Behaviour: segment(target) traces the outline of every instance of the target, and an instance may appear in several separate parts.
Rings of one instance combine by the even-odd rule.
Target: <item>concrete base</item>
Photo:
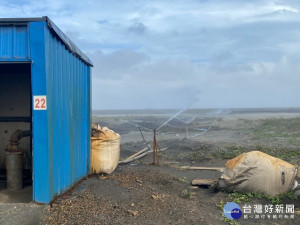
[[[25,185],[23,189],[15,191],[9,190],[6,189],[6,183],[1,181],[0,186],[0,224],[3,225],[21,224],[24,225],[38,225],[43,224],[43,219],[45,207],[49,209],[50,205],[42,205],[36,204],[32,202],[32,185]]]
[[[0,203],[28,203],[32,201],[32,185],[30,185],[24,186],[24,188],[20,190],[15,191],[6,189],[6,183],[0,183]]]
[[[41,221],[43,221],[44,212],[45,208],[46,208],[50,209],[48,205],[40,205],[32,203],[0,203],[0,224],[3,225],[20,225],[18,224],[27,225],[36,225],[45,224]]]

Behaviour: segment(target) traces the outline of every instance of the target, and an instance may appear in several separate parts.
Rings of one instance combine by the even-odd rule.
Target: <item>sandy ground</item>
[[[158,146],[162,149],[168,147],[166,151],[160,153],[158,166],[151,165],[153,159],[151,155],[125,165],[120,165],[112,174],[105,176],[93,175],[83,181],[72,191],[60,197],[51,206],[40,206],[30,203],[28,209],[32,211],[37,210],[38,214],[34,216],[36,224],[215,224],[300,224],[300,217],[294,213],[294,218],[284,219],[241,219],[228,222],[222,214],[222,205],[227,202],[235,200],[229,193],[215,192],[204,188],[192,187],[190,183],[194,178],[205,178],[216,179],[220,176],[219,172],[209,171],[180,170],[176,168],[183,165],[196,166],[222,167],[226,161],[243,152],[254,150],[260,150],[272,155],[277,156],[293,164],[300,164],[300,111],[238,111],[234,112],[222,111],[195,111],[185,112],[177,116],[161,127],[162,124],[172,118],[174,114],[168,113],[153,114],[149,113],[140,114],[97,115],[93,116],[93,122],[98,122],[102,126],[107,126],[121,134],[122,142],[121,149],[121,158],[123,159],[147,146],[153,140],[153,129],[157,129],[157,138]],[[248,202],[240,201],[239,206],[259,204],[263,205],[274,204],[265,198],[259,199],[254,197]],[[300,200],[285,196],[278,204],[293,204],[296,209],[300,209]],[[0,225],[3,220],[3,213],[0,212]],[[6,211],[10,209],[10,206],[3,207]]]

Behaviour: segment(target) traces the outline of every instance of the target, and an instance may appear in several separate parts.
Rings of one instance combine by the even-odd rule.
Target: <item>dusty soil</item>
[[[197,166],[223,166],[227,159],[232,158],[241,153],[257,149],[281,158],[295,164],[299,164],[300,160],[300,112],[296,111],[289,112],[244,112],[199,112],[195,111],[179,115],[158,130],[157,139],[160,148],[170,147],[165,151],[160,153],[159,165],[153,167],[151,155],[126,165],[120,165],[113,174],[105,176],[94,175],[84,180],[71,192],[56,200],[51,207],[44,210],[45,217],[41,224],[215,224],[300,224],[300,217],[294,213],[294,219],[253,219],[226,220],[222,213],[222,206],[228,201],[236,201],[230,193],[216,192],[203,188],[192,187],[190,183],[193,178],[205,178],[216,179],[220,176],[220,172],[204,171],[180,170],[175,168],[182,165]],[[148,115],[133,115],[94,116],[93,121],[109,127],[120,133],[122,138],[121,158],[124,158],[144,148],[153,137],[152,130],[157,128],[170,118],[171,114]],[[246,204],[250,205],[259,204],[264,205],[273,203],[269,199],[252,197],[248,202],[238,202],[241,208]],[[284,196],[278,204],[293,204],[299,211],[300,201],[292,196]]]
[[[93,116],[93,122],[99,122],[101,126],[107,126],[122,135],[121,158],[124,159],[130,155],[146,147],[148,143],[152,146],[153,129],[157,129],[157,141],[160,149],[169,148],[159,154],[159,166],[151,165],[153,159],[151,155],[125,165],[120,165],[112,174],[103,176],[93,175],[85,179],[73,189],[55,200],[52,205],[39,205],[32,203],[0,203],[0,224],[146,224],[247,224],[300,224],[300,216],[295,213],[294,218],[284,219],[257,219],[253,218],[234,220],[227,220],[222,214],[222,209],[226,202],[237,201],[240,206],[260,204],[264,206],[268,204],[284,204],[293,204],[296,210],[300,211],[300,200],[294,198],[299,192],[279,197],[276,202],[272,199],[252,197],[245,201],[246,196],[233,193],[215,192],[206,188],[191,187],[191,181],[196,178],[203,178],[218,179],[220,172],[211,171],[179,170],[177,166],[199,166],[222,167],[226,161],[244,152],[255,150],[259,150],[280,158],[294,164],[300,165],[300,109],[282,110],[236,110],[232,111],[208,110],[190,110],[174,117],[175,112],[158,111],[128,112],[102,112],[98,115]],[[174,118],[161,127],[167,120]]]
[[[212,213],[217,210],[216,206],[212,203],[211,198],[215,198],[220,194],[216,194],[197,189],[192,189],[188,183],[183,182],[171,175],[151,166],[120,166],[112,175],[105,177],[94,176],[86,180],[80,185],[81,190],[77,190],[70,195],[58,200],[50,210],[51,216],[46,219],[47,224],[57,224],[61,222],[66,222],[66,224],[224,224],[219,214]],[[207,213],[198,213],[203,210]],[[209,220],[206,216],[209,215]]]

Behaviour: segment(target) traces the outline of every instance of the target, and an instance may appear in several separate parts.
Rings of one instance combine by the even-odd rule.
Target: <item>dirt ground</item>
[[[170,224],[210,224],[214,225],[229,224],[293,224],[300,224],[300,217],[297,213],[293,214],[294,218],[281,218],[273,212],[269,215],[275,215],[279,218],[255,218],[253,213],[253,218],[234,220],[227,219],[222,214],[224,203],[233,201],[237,202],[243,212],[243,206],[259,204],[263,206],[272,204],[273,206],[290,204],[294,205],[295,211],[300,210],[300,201],[295,196],[299,195],[299,191],[273,198],[251,194],[216,192],[209,189],[191,186],[191,181],[196,178],[218,179],[221,173],[213,171],[180,170],[177,166],[197,166],[222,167],[227,160],[247,151],[258,150],[285,160],[293,164],[300,165],[300,109],[279,109],[274,110],[189,110],[175,116],[176,111],[102,112],[94,112],[93,122],[98,122],[102,126],[106,126],[121,134],[121,160],[148,146],[153,139],[153,129],[157,129],[157,142],[160,149],[168,147],[165,151],[159,153],[159,165],[151,165],[153,159],[151,154],[143,158],[128,164],[120,165],[111,175],[93,175],[85,179],[71,191],[57,199],[51,206],[42,206],[38,208],[31,208],[37,205],[32,203],[28,204],[28,210],[38,210],[34,223],[28,222],[22,224]],[[7,219],[0,211],[0,224]],[[0,209],[10,210],[0,205]],[[5,224],[15,224],[7,222]]]
[[[222,214],[223,207],[226,202],[234,201],[239,203],[240,207],[257,204],[266,205],[293,204],[296,211],[300,209],[300,201],[295,196],[294,192],[276,199],[269,199],[265,197],[252,196],[243,201],[246,196],[234,193],[214,192],[205,188],[191,187],[191,181],[196,178],[205,178],[216,179],[220,176],[220,172],[210,171],[178,170],[178,165],[222,167],[226,161],[244,152],[255,150],[259,150],[296,164],[300,163],[300,111],[290,111],[286,112],[278,111],[265,112],[255,111],[228,112],[204,111],[189,111],[174,117],[172,113],[166,114],[137,114],[94,116],[93,121],[110,128],[121,134],[122,141],[121,154],[122,159],[146,147],[153,138],[153,129],[157,129],[157,141],[160,149],[169,148],[159,154],[159,166],[151,165],[153,159],[152,154],[126,165],[120,165],[113,174],[105,176],[94,175],[80,183],[74,191],[55,201],[51,208],[45,210],[44,224],[216,224],[300,224],[300,217],[295,213],[294,218],[260,219],[253,218],[234,220],[228,220]],[[173,116],[174,118],[163,127],[158,128]]]

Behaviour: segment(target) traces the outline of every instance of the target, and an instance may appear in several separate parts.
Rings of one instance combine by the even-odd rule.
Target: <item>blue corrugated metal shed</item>
[[[63,192],[89,173],[90,161],[90,136],[91,80],[91,69],[92,63],[87,56],[80,51],[57,27],[47,16],[42,18],[0,19],[0,62],[26,62],[31,63],[32,120],[33,175],[33,200],[37,202],[49,203],[55,196]],[[46,110],[36,110],[34,99],[41,96],[46,97],[47,105]]]

